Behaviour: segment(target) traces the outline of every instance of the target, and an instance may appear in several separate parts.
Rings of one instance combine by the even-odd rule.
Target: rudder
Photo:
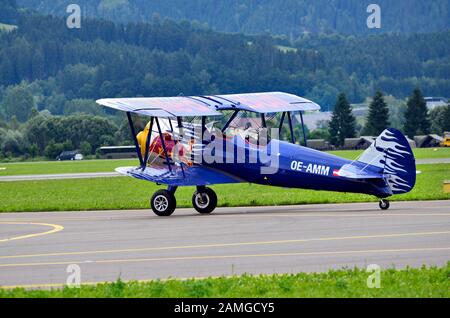
[[[357,161],[378,167],[383,169],[383,174],[387,183],[393,194],[398,194],[410,192],[414,187],[416,180],[416,170],[415,159],[411,148],[405,136],[400,131],[390,128],[383,131],[381,135],[377,137],[375,141],[362,155]]]

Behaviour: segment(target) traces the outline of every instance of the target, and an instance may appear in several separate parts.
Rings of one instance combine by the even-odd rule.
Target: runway
[[[358,266],[364,268],[370,264],[377,264],[384,268],[429,265],[443,265],[450,260],[450,201],[430,201],[426,202],[392,202],[389,212],[382,212],[375,203],[315,205],[276,207],[222,208],[216,210],[212,215],[199,215],[192,209],[179,209],[172,217],[160,218],[145,210],[122,211],[18,213],[0,214],[0,285],[7,288],[15,286],[34,287],[56,287],[65,284],[69,275],[67,271],[70,265],[77,264],[81,270],[81,282],[91,284],[97,282],[124,280],[140,280],[218,276],[227,276],[246,273],[261,274],[308,272]]]

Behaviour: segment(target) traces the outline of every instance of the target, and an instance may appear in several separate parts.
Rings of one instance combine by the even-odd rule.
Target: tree
[[[390,125],[390,127],[397,128],[395,129],[401,130],[403,129],[405,121],[405,116],[404,116],[407,107],[405,102],[403,100],[397,99],[391,95],[389,95],[384,97],[385,100],[388,105],[389,109],[390,121],[389,119]]]
[[[5,131],[4,132],[4,136],[2,136],[2,138],[0,146],[0,151],[7,155],[7,156],[12,155],[18,155],[22,154],[23,147],[24,143],[23,136],[19,131],[13,130],[7,130]],[[2,133],[1,130],[0,133]]]
[[[450,105],[446,106],[445,110],[444,110],[442,127],[443,132],[450,131]]]
[[[431,110],[429,114],[431,125],[431,132],[438,134],[442,134],[443,132],[450,131],[450,105],[446,105],[448,106],[443,106],[437,107]]]
[[[67,140],[62,143],[63,151],[70,151],[74,150],[74,148],[73,144],[71,140]]]
[[[31,110],[35,105],[33,95],[26,89],[19,86],[9,89],[7,92],[3,102],[3,106],[6,117],[8,120],[14,116],[21,122],[25,122],[29,117]]]
[[[330,139],[329,131],[324,129],[318,129],[311,131],[308,135],[308,139]]]
[[[419,88],[416,88],[413,92],[407,103],[407,109],[405,115],[406,123],[405,121],[404,130],[405,134],[410,138],[414,138],[414,136],[428,134],[430,130],[430,124],[428,116],[428,111],[427,107],[426,102]]]
[[[38,145],[40,151],[45,151],[48,157],[53,158],[53,154],[56,152],[55,148],[55,144],[62,147],[57,151],[79,149],[83,141],[87,142],[91,145],[91,149],[96,149],[104,144],[102,143],[110,136],[112,138],[117,130],[117,126],[109,120],[101,117],[88,115],[54,116],[45,116],[40,114],[28,122],[25,130],[26,138],[30,144],[35,143]],[[48,145],[52,146],[46,150]],[[50,145],[50,140],[53,144]]]
[[[84,156],[90,155],[92,152],[92,148],[89,142],[84,141],[80,143],[80,150]]]
[[[75,99],[66,102],[64,108],[64,115],[77,114],[86,113],[84,114],[89,114],[102,115],[102,108],[98,107],[98,105],[92,100],[79,99]]]
[[[18,16],[17,9],[16,1],[14,0],[4,0],[0,1],[0,21],[4,23],[15,23],[16,20]]]
[[[62,143],[56,143],[52,140],[51,140],[46,147],[44,152],[46,157],[50,159],[55,159],[64,149],[64,147]]]
[[[377,91],[369,107],[369,113],[367,117],[366,125],[364,128],[363,132],[365,135],[376,136],[380,135],[385,129],[389,127],[390,124],[389,119],[389,109],[384,99],[383,92]]]
[[[351,107],[346,97],[345,93],[341,93],[338,97],[332,116],[329,126],[330,141],[333,146],[340,147],[344,145],[345,138],[354,138],[356,134],[355,128],[356,124],[355,116],[353,116]]]
[[[39,112],[37,108],[35,107],[33,107],[30,112],[29,119],[33,118],[39,115]]]
[[[31,144],[29,148],[29,152],[31,157],[34,158],[39,154],[39,149],[37,145],[38,144],[32,143],[34,144]]]

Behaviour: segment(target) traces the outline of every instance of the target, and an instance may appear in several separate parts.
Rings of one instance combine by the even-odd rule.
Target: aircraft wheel
[[[388,210],[390,206],[390,202],[389,201],[385,199],[381,199],[379,203],[379,205],[380,209],[384,210]]]
[[[205,188],[200,191],[198,190],[194,192],[192,199],[192,203],[196,211],[197,211],[202,214],[208,214],[214,211],[217,206],[217,196],[215,192],[211,189],[209,188]]]
[[[173,193],[170,192],[166,190],[159,190],[155,192],[150,201],[151,205],[151,207],[154,213],[159,216],[168,216],[172,215],[175,210],[176,206],[176,199]]]

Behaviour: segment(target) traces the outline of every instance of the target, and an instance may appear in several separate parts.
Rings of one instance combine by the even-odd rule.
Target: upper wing
[[[159,117],[167,117],[212,116],[222,115],[221,113],[213,109],[207,104],[195,99],[188,97],[157,97],[155,98],[128,98],[106,99],[97,100],[97,103],[104,106],[115,109],[128,112],[137,113],[143,115]]]
[[[235,177],[205,166],[193,166],[184,168],[184,172],[179,166],[172,166],[172,171],[171,173],[167,167],[159,166],[147,167],[143,170],[139,167],[125,167],[117,168],[116,171],[122,174],[139,179],[172,186],[190,186],[207,185],[220,184],[239,183],[244,181]]]
[[[270,113],[292,111],[309,111],[320,110],[320,106],[311,101],[295,95],[279,92],[269,92],[267,93],[260,93],[225,95],[178,97],[135,98],[101,99],[96,102],[104,106],[123,111],[136,113],[149,116],[164,117],[207,116],[223,115],[216,110],[236,109],[245,110],[260,113]]]
[[[320,110],[320,106],[313,102],[304,98],[291,94],[280,92],[266,92],[264,93],[236,94],[232,95],[225,95],[207,96],[203,97],[219,104],[218,109],[230,109],[230,108],[246,110],[261,113],[268,113],[292,111],[311,111]]]

